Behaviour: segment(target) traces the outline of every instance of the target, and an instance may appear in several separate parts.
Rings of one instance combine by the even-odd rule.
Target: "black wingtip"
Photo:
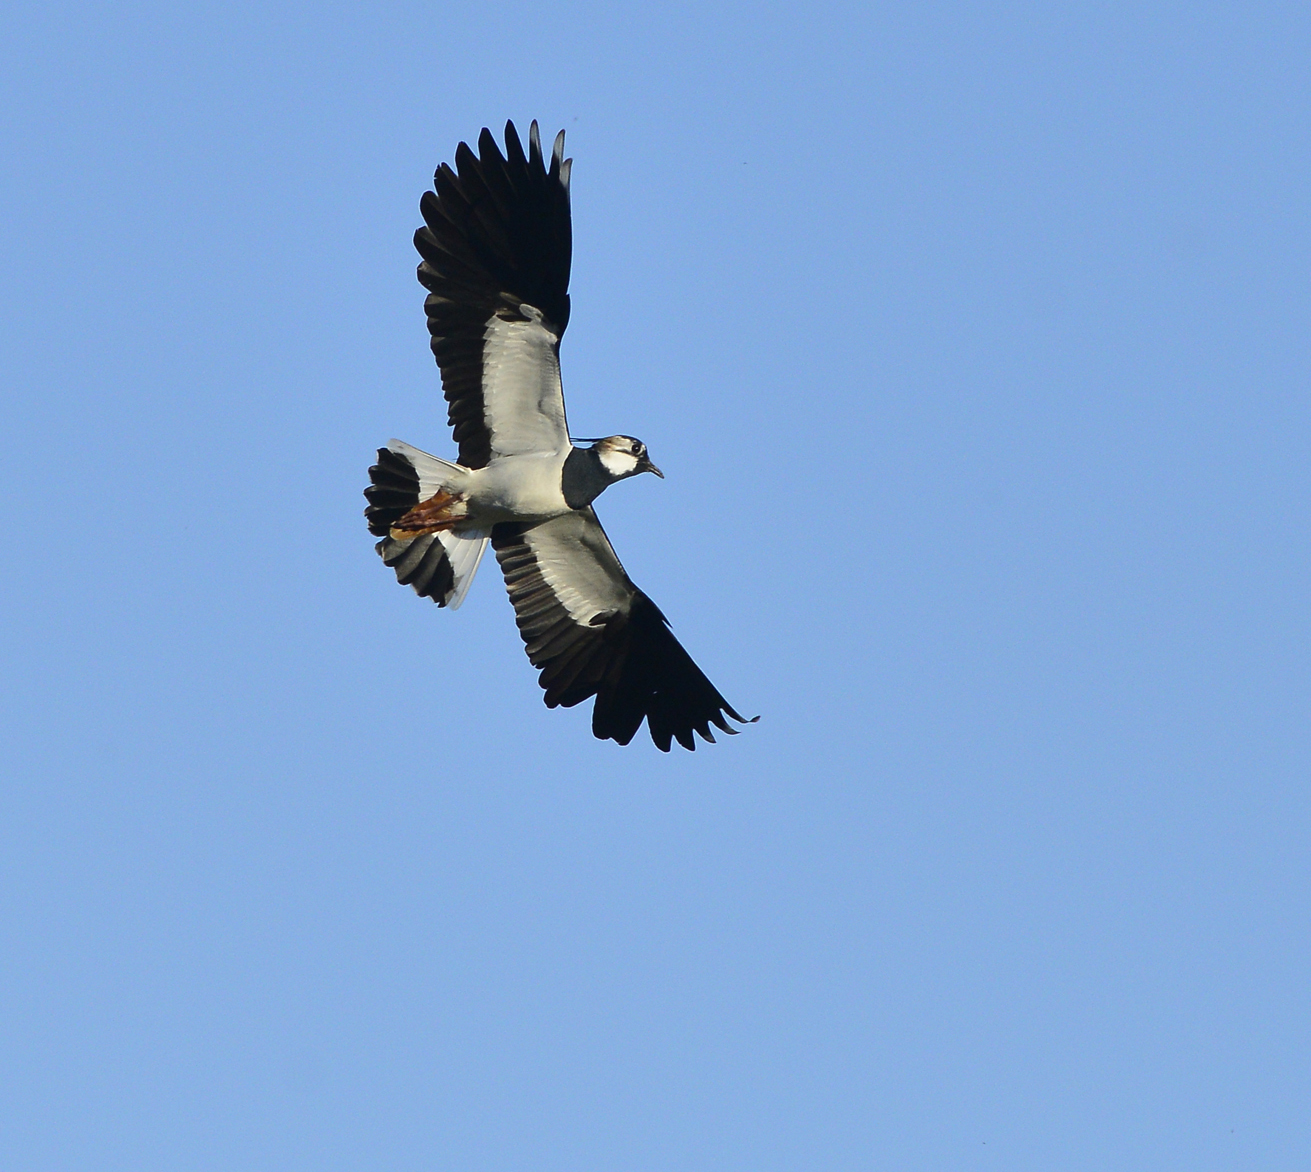
[[[505,162],[500,149],[492,133],[488,128],[484,127],[481,131],[478,139],[479,155],[485,161],[493,161],[500,163]]]
[[[527,162],[522,143],[514,124],[511,120],[507,120],[505,131],[506,159],[515,169],[527,167]]]

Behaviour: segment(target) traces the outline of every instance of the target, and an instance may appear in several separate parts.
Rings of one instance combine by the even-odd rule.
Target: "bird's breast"
[[[468,491],[470,513],[494,522],[513,520],[536,520],[559,515],[570,510],[561,488],[561,477],[565,453],[534,453],[500,457],[492,460],[486,467],[471,473]]]

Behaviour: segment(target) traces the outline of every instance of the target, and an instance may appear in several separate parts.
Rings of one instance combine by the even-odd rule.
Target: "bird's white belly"
[[[493,522],[516,520],[537,520],[556,516],[569,511],[561,489],[562,469],[567,453],[532,453],[495,458],[484,468],[470,472],[467,489],[470,520]]]

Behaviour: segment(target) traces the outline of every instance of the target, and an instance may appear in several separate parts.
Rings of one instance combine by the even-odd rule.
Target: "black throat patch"
[[[599,455],[594,449],[581,449],[574,446],[566,459],[562,471],[562,492],[567,505],[572,509],[582,509],[591,503],[612,481],[601,462]]]

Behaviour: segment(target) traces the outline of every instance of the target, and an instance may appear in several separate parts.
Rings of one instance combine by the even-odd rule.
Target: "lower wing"
[[[725,700],[670,631],[668,622],[653,602],[629,580],[591,507],[538,523],[503,523],[493,528],[491,541],[504,576],[530,662],[538,669],[547,707],[574,706],[595,695],[593,734],[626,746],[646,719],[653,742],[666,752],[674,739],[690,751],[696,748],[694,733],[713,743],[712,724],[728,734],[736,733],[726,718],[748,724]]]

